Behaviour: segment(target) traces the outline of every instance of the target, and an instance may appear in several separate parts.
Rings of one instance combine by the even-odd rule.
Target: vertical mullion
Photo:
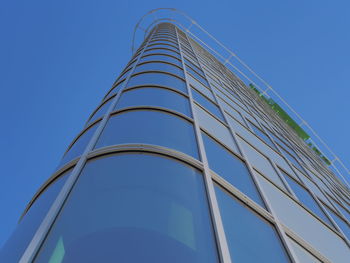
[[[99,126],[90,140],[79,160],[73,169],[69,177],[66,181],[49,210],[45,217],[38,228],[31,241],[27,247],[21,258],[19,262],[24,263],[31,262],[35,257],[40,248],[49,232],[65,202],[67,198],[79,176],[84,166],[87,161],[87,157],[90,151],[92,151],[98,139],[106,125],[111,112],[112,112],[123,90],[126,86],[140,59],[147,45],[146,46],[145,44],[141,53],[139,54],[136,62],[133,66],[120,89],[114,99],[103,118],[100,122]],[[151,38],[153,34],[154,30],[150,34],[147,40],[147,44]]]
[[[213,90],[210,83],[208,81],[207,75],[202,65],[201,61],[197,58],[200,68],[201,68],[211,90],[217,102],[220,109],[229,128],[231,134],[241,154],[246,161],[246,164],[254,182],[257,186],[257,188],[260,193],[263,200],[267,206],[271,213],[274,219],[274,223],[286,250],[291,260],[295,263],[300,263],[296,256],[294,250],[283,229],[282,225],[277,217],[275,212],[258,180],[257,176],[255,174],[251,165],[247,159],[244,150],[236,136],[236,132],[228,121],[225,111],[224,111],[220,101],[217,99],[217,95]],[[191,48],[197,57],[197,52],[193,47],[190,41],[189,41]],[[222,81],[219,79],[220,83]]]
[[[187,73],[185,73],[185,78],[192,112],[194,123],[195,131],[202,163],[203,163],[203,168],[204,180],[206,188],[207,198],[209,202],[210,213],[212,218],[214,228],[214,232],[216,237],[220,258],[223,263],[232,263],[231,259],[226,238],[220,213],[217,201],[214,187],[213,182],[211,178],[210,171],[206,155],[203,141],[194,106],[192,93],[187,78]],[[178,34],[178,30],[176,26],[176,33],[178,41],[183,69],[186,70],[185,65],[183,57],[183,53]]]

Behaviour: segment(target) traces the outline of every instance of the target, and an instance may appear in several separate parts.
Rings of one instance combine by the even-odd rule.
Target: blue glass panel
[[[277,263],[290,262],[290,261],[278,236],[276,231],[271,224],[266,221],[248,208],[235,199],[230,197],[230,196],[218,187],[216,187],[216,193],[222,218],[227,241],[229,246],[232,262],[239,263],[257,262],[262,263]]]
[[[262,131],[252,123],[250,121],[250,125],[255,133],[255,134],[259,136],[263,141],[274,149],[277,150],[276,147],[268,136]]]
[[[133,76],[130,80],[128,84],[128,87],[136,86],[141,85],[156,85],[168,87],[176,89],[181,91],[185,93],[187,93],[187,89],[186,84],[183,80],[174,76],[168,74],[149,72],[151,73],[143,73]]]
[[[167,63],[155,62],[151,62],[143,64],[137,66],[135,69],[135,73],[147,71],[163,71],[167,72],[172,73],[181,77],[184,78],[184,74],[183,70],[177,67]]]
[[[107,93],[106,98],[105,100],[116,94],[117,94],[117,93],[121,87],[124,82],[124,80],[121,82],[112,89]]]
[[[266,208],[258,192],[251,176],[245,164],[224,148],[204,133],[202,135],[210,168],[223,178],[241,191],[263,207]]]
[[[83,170],[62,211],[56,221],[35,261],[37,263],[46,262],[62,262],[67,263],[88,262],[155,263],[214,263],[218,261],[202,176],[197,170],[173,159],[142,153],[110,155],[89,161]]]
[[[332,226],[332,224],[330,221],[321,209],[320,207],[308,191],[305,189],[290,177],[287,175],[282,171],[281,172],[288,183],[300,201],[308,208],[327,223]]]
[[[153,144],[163,146],[183,152],[198,159],[198,152],[193,125],[180,117],[160,111],[146,110],[139,110],[135,111],[128,111],[112,116],[108,122],[97,144],[96,148],[110,145],[121,144],[136,143]]]
[[[350,222],[350,213],[344,208],[335,201],[332,202],[336,205],[336,206],[341,212],[346,219]]]
[[[171,63],[176,65],[180,67],[182,67],[182,62],[177,59],[176,59],[173,57],[166,55],[147,55],[149,56],[142,57],[140,61],[140,62],[153,61],[163,61]]]
[[[70,171],[65,173],[53,182],[41,193],[21,220],[14,231],[9,239],[4,245],[0,251],[0,262],[13,263],[18,262],[25,250],[29,244],[41,223],[68,177]]]
[[[189,67],[187,65],[186,70],[189,73],[202,83],[206,85],[207,87],[208,85],[208,83],[204,77],[200,75],[195,71]]]
[[[104,116],[104,115],[107,111],[113,100],[114,99],[111,99],[105,102],[104,103],[104,104],[99,107],[99,108],[93,115],[87,124],[91,124],[92,123],[96,120],[103,116]]]
[[[167,44],[157,43],[153,43],[147,46],[149,47],[146,48],[150,49],[148,48],[161,48],[170,49],[174,51],[179,52],[179,49],[178,48],[173,46],[173,45],[170,44],[172,43]]]
[[[100,122],[96,123],[82,134],[74,143],[68,151],[63,157],[63,158],[60,163],[59,167],[62,166],[77,157],[81,155],[84,151],[93,135],[98,126]]]
[[[180,58],[180,54],[171,50],[167,49],[158,49],[154,48],[156,49],[148,49],[144,51],[143,55],[154,54],[165,54],[170,55],[175,57]]]
[[[157,106],[166,108],[174,110],[184,114],[190,117],[191,115],[189,100],[185,97],[176,92],[167,89],[159,88],[146,87],[144,88],[138,88],[126,91],[122,95],[120,99],[117,104],[116,109],[119,109],[127,107],[148,105],[146,106]]]
[[[195,101],[196,101],[210,112],[224,122],[225,122],[222,114],[219,108],[209,100],[201,94],[194,89],[192,89],[192,94]]]
[[[330,209],[327,207],[328,212],[336,223],[340,228],[343,232],[346,237],[350,240],[350,226],[342,219],[337,215]]]

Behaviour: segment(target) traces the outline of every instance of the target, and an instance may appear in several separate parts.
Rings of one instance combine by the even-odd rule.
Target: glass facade
[[[311,153],[307,145],[299,140],[292,129],[288,129],[277,115],[272,113],[262,100],[208,51],[173,24],[161,22],[152,29],[115,82],[88,119],[83,130],[69,146],[57,170],[34,197],[23,214],[16,230],[0,252],[0,262],[43,262],[56,263],[79,262],[180,262],[184,263],[279,262],[321,262],[350,263],[350,191],[325,165],[321,160]]]

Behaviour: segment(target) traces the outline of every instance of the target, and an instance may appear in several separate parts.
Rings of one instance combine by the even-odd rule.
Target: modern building
[[[173,24],[161,23],[153,28],[87,122],[84,128],[68,148],[57,170],[40,189],[29,204],[12,236],[4,246],[0,255],[0,262],[66,263],[71,262],[120,262],[125,263],[156,262],[206,263],[223,262],[248,263],[319,262],[350,263],[350,190],[327,168],[327,160],[323,159],[303,141],[302,129],[291,126],[276,108],[252,87],[246,85],[204,48]]]

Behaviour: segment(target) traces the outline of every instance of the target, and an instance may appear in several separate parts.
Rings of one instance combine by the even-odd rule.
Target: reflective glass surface
[[[200,107],[196,105],[194,105],[195,111],[196,112],[199,124],[202,127],[211,135],[216,138],[225,145],[229,148],[233,150],[234,152],[239,153],[239,151],[236,145],[228,128]]]
[[[143,262],[158,263],[214,263],[218,261],[202,176],[197,170],[173,159],[143,153],[125,154],[112,155],[89,161],[83,170],[62,211],[56,221],[38,255],[35,262],[75,263],[80,262],[88,263],[107,262],[138,263]]]
[[[343,232],[346,237],[350,240],[350,226],[341,218],[330,209],[327,207],[326,207],[328,212],[336,223],[340,228]]]
[[[271,224],[262,218],[238,201],[230,196],[220,188],[216,187],[216,193],[223,222],[225,232],[231,256],[232,262],[239,263],[257,262],[262,263],[277,263],[290,262],[290,261],[278,236],[276,231]]]
[[[252,123],[250,121],[250,126],[251,126],[255,134],[259,136],[263,141],[274,149],[276,149],[276,147],[268,136],[256,126]]]
[[[300,263],[321,263],[321,261],[320,261],[311,254],[305,249],[302,247],[297,243],[291,239],[289,239],[292,245],[296,256]]]
[[[240,139],[241,143],[242,146],[246,154],[248,159],[252,165],[254,167],[255,167],[266,176],[272,180],[275,183],[281,187],[281,188],[286,189],[280,178],[267,158],[257,151],[247,143],[243,140]]]
[[[82,134],[79,137],[74,143],[68,151],[63,157],[61,161],[59,166],[62,166],[77,157],[81,155],[84,151],[93,135],[95,131],[99,125],[100,121],[96,123]]]
[[[165,54],[170,55],[175,57],[180,58],[180,54],[174,51],[168,49],[164,49],[156,48],[154,49],[148,49],[144,51],[143,55],[154,54]]]
[[[193,126],[190,122],[175,115],[166,113],[161,111],[147,110],[133,110],[114,115],[110,119],[107,124],[97,143],[96,148],[118,144],[128,144],[132,143],[145,144],[154,144],[170,148],[187,154],[196,158],[198,158],[198,151]]]
[[[192,89],[192,93],[193,99],[205,108],[215,116],[219,118],[220,120],[224,121],[223,115],[222,114],[218,106],[217,106],[212,102],[205,97],[194,89]]]
[[[187,89],[186,84],[183,80],[172,75],[162,73],[158,73],[150,72],[148,73],[142,73],[131,77],[128,83],[127,87],[142,85],[150,85],[150,84],[168,87],[176,89],[181,91],[185,93],[187,93]]]
[[[107,93],[106,98],[107,99],[116,94],[117,94],[117,93],[121,87],[124,82],[124,80],[118,84],[112,89],[108,92],[110,93]]]
[[[320,207],[315,200],[307,190],[287,175],[282,171],[281,172],[289,185],[292,189],[297,197],[300,201],[302,203],[313,212],[331,226],[332,226],[331,222],[330,221],[321,209]]]
[[[111,99],[107,101],[102,105],[99,108],[93,115],[89,121],[88,124],[90,124],[94,122],[96,120],[103,116],[107,111],[113,100],[113,98],[111,98]]]
[[[222,146],[216,142],[214,140],[204,133],[202,135],[209,164],[209,167],[214,171],[220,176],[230,183],[263,207],[266,208],[259,194],[251,176],[245,164]]]
[[[180,67],[182,67],[182,62],[177,59],[176,59],[173,57],[165,55],[150,55],[141,58],[140,62],[153,61],[163,61],[171,63],[176,65]]]
[[[316,249],[333,263],[348,263],[350,256],[350,250],[343,240],[339,237],[331,230],[294,201],[288,196],[278,189],[265,179],[258,175],[259,180],[264,191],[276,214],[280,221]]]
[[[167,63],[159,62],[148,62],[150,63],[145,63],[137,66],[135,69],[135,73],[149,71],[159,71],[168,72],[174,74],[183,78],[184,76],[183,70],[179,68],[178,67]]]
[[[190,109],[189,100],[185,97],[176,92],[167,89],[152,87],[143,87],[129,90],[124,92],[118,102],[116,108],[117,109],[128,107],[145,105],[152,106],[157,106],[166,108],[174,110],[184,114],[191,117]]]
[[[23,254],[33,237],[41,223],[68,177],[70,173],[70,170],[62,175],[48,186],[38,197],[18,224],[14,231],[8,240],[4,245],[0,251],[0,262],[7,263],[17,263]]]

